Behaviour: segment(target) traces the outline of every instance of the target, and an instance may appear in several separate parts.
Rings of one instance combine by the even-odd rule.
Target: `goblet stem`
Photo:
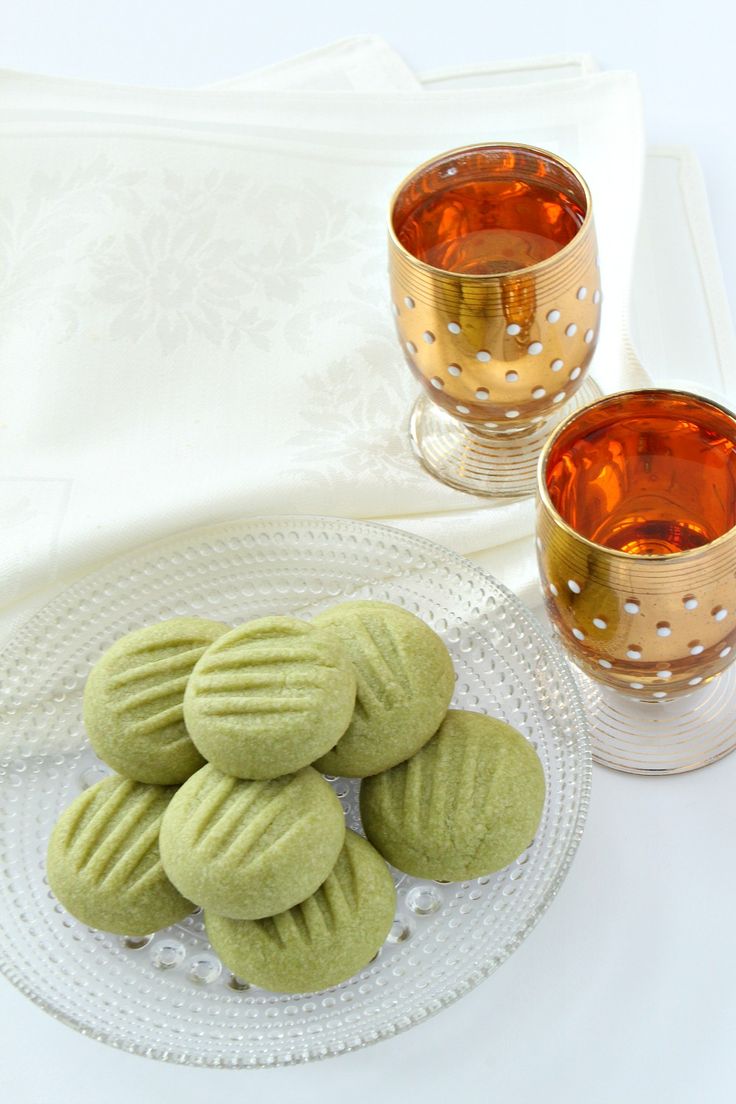
[[[594,760],[601,765],[628,773],[657,776],[688,772],[708,765],[736,750],[736,716],[732,705],[736,691],[736,663],[693,691],[671,701],[643,702],[594,680],[575,665],[570,664],[586,703]]]
[[[521,439],[535,436],[541,427],[549,424],[549,418],[540,417],[532,421],[521,425],[497,426],[481,423],[462,422],[471,436],[477,437],[479,441],[498,440]]]
[[[429,399],[425,393],[420,394],[411,413],[409,429],[413,449],[422,466],[434,477],[449,486],[476,495],[491,497],[517,497],[535,493],[537,460],[550,433],[568,416],[601,396],[600,387],[588,376],[580,388],[567,403],[562,404],[541,422],[529,422],[519,426],[489,426],[482,423],[467,423],[455,418]]]

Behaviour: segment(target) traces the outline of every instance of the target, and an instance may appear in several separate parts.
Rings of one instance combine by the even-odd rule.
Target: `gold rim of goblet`
[[[639,553],[630,553],[599,544],[582,535],[565,520],[553,504],[548,491],[546,479],[546,468],[550,453],[555,443],[575,420],[587,414],[590,410],[603,407],[612,402],[645,394],[667,398],[671,396],[687,398],[712,408],[725,415],[732,422],[736,443],[736,414],[719,402],[683,389],[651,387],[634,389],[618,392],[605,396],[574,412],[565,419],[548,438],[540,454],[537,469],[537,492],[545,508],[552,514],[556,524],[579,542],[591,549],[628,562],[675,561],[679,563],[703,554],[704,550],[713,548],[733,538],[736,533],[736,524],[707,544],[683,551],[666,553],[655,556]]]
[[[586,230],[592,220],[592,196],[586,181],[579,171],[562,157],[544,148],[516,142],[484,142],[454,148],[433,156],[412,169],[403,179],[392,194],[389,204],[388,217],[389,235],[392,245],[416,266],[426,271],[470,281],[483,281],[516,278],[522,273],[527,278],[559,264],[578,242],[582,233]],[[584,219],[574,236],[560,249],[549,257],[525,268],[514,269],[500,274],[458,273],[431,265],[412,254],[399,240],[394,229],[393,214],[398,199],[401,193],[414,178],[445,159],[474,152],[499,150],[503,149],[534,154],[549,158],[568,172],[581,186],[585,198],[586,208]]]

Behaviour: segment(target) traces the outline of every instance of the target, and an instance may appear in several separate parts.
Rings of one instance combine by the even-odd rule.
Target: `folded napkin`
[[[298,56],[209,86],[214,89],[302,89],[332,91],[356,90],[360,91],[415,90],[420,87],[420,82],[398,53],[377,36],[361,35],[333,43]]]
[[[639,368],[626,354],[623,323],[637,223],[643,156],[642,116],[637,84],[631,73],[590,73],[534,83],[412,90],[405,66],[386,64],[386,45],[371,39],[337,49],[351,59],[351,82],[329,90],[328,72],[341,69],[333,53],[299,60],[299,73],[264,71],[262,84],[204,90],[158,91],[0,73],[0,144],[5,171],[0,184],[2,419],[0,442],[0,509],[5,537],[0,553],[0,603],[8,623],[62,582],[129,547],[193,526],[264,513],[327,513],[389,521],[472,555],[525,597],[534,583],[531,499],[492,502],[447,489],[422,472],[410,452],[406,426],[416,387],[398,348],[389,308],[386,268],[386,202],[397,182],[416,164],[442,149],[483,140],[520,140],[555,150],[580,168],[592,187],[606,303],[593,373],[607,390],[642,381]],[[371,68],[365,50],[384,60]],[[359,90],[361,71],[371,88]]]

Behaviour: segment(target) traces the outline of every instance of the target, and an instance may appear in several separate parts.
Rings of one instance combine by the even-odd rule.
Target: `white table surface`
[[[146,1104],[170,1099],[182,1104],[238,1099],[269,1102],[410,1100],[425,1104],[449,1100],[609,1104],[731,1102],[736,1078],[736,942],[736,866],[733,855],[736,755],[698,773],[673,779],[638,779],[595,768],[592,806],[583,842],[561,893],[532,936],[490,980],[434,1019],[374,1048],[313,1066],[262,1072],[223,1072],[172,1067],[123,1054],[88,1040],[50,1019],[4,982],[0,982],[0,1020],[3,1026],[0,1096],[11,1104]],[[736,305],[736,150],[732,125],[733,15],[725,3],[637,0],[499,4],[470,0],[458,5],[374,0],[370,6],[351,0],[250,4],[245,0],[66,0],[8,0],[0,9],[0,66],[143,85],[191,86],[224,79],[348,35],[371,31],[389,40],[416,70],[566,52],[592,52],[605,67],[637,70],[645,96],[650,143],[692,145],[703,163],[731,308]]]

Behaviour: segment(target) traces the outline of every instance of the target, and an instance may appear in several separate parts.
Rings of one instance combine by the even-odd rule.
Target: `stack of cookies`
[[[49,843],[48,872],[51,888],[66,909],[88,925],[127,935],[142,935],[180,920],[201,905],[209,940],[227,968],[250,983],[275,991],[309,992],[340,983],[371,960],[385,940],[395,914],[395,889],[386,861],[412,875],[445,881],[469,879],[504,867],[523,851],[535,834],[544,801],[544,775],[534,750],[514,728],[481,714],[447,710],[454,690],[454,668],[444,643],[424,622],[402,608],[378,602],[350,602],[331,608],[310,622],[279,616],[263,618],[232,629],[218,622],[181,618],[132,632],[117,642],[92,669],[85,689],[84,720],[93,748],[118,773],[86,791],[60,816]],[[321,773],[361,778],[360,809],[367,840],[346,829],[341,803]]]

